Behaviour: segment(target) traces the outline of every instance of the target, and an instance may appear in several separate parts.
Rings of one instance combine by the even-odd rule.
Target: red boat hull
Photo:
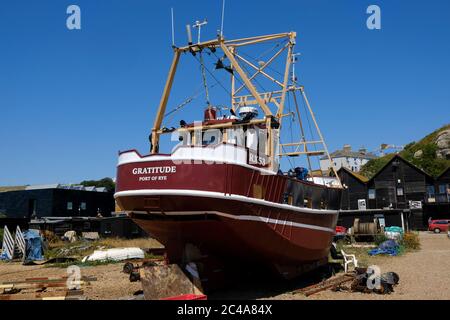
[[[169,162],[153,162],[131,163],[118,167],[116,201],[123,210],[128,211],[134,221],[166,247],[168,258],[171,263],[186,263],[186,247],[191,244],[200,251],[202,255],[209,255],[224,261],[237,261],[271,267],[286,277],[291,277],[305,270],[305,266],[314,266],[326,260],[335,231],[338,214],[338,210],[300,207],[282,202],[283,193],[297,190],[299,182],[281,175],[264,175],[258,170],[230,164],[212,165],[179,165],[174,169],[165,169],[164,180],[141,179],[141,175],[154,176],[136,168],[149,168],[153,166],[168,167]],[[301,187],[315,190],[301,190],[305,194],[314,192],[319,196],[326,195],[330,197],[331,191],[322,186],[317,186],[302,182]],[[266,189],[262,198],[258,198],[252,190],[252,185],[257,183]],[[133,176],[130,172],[139,173]]]
[[[132,220],[166,246],[169,262],[174,263],[182,263],[185,248],[187,244],[191,244],[198,248],[203,254],[211,255],[225,261],[239,259],[240,262],[263,264],[283,272],[287,266],[292,266],[296,270],[306,264],[313,264],[326,258],[334,234],[333,229],[337,219],[337,214],[298,213],[287,210],[275,210],[267,206],[241,203],[234,201],[208,198],[185,196],[159,196],[157,200],[160,204],[161,211],[135,212],[131,213]],[[126,197],[119,200],[122,207],[141,207],[146,197]]]

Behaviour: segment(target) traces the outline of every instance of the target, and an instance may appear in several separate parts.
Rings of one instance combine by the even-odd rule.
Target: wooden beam
[[[248,89],[257,101],[258,101],[259,105],[263,110],[266,116],[271,116],[272,114],[269,108],[259,95],[258,91],[256,89],[250,81],[245,73],[237,61],[234,56],[229,50],[223,42],[221,42],[221,47],[225,54],[231,62],[235,70],[237,71],[244,82]]]
[[[287,44],[277,52],[266,62],[265,63],[260,69],[261,70],[263,70],[273,62],[287,47],[290,44]],[[235,92],[236,95],[239,92],[243,89],[244,85],[241,85]],[[251,81],[258,73],[258,72],[253,75],[252,76],[250,79]]]
[[[233,105],[243,106],[256,105],[259,103],[255,100],[253,99],[251,100],[241,100],[233,103]],[[262,98],[262,100],[266,103],[273,103],[276,105],[278,105],[277,97],[273,98]]]
[[[286,63],[285,70],[284,79],[282,87],[283,87],[281,97],[280,105],[278,109],[277,116],[279,119],[284,110],[284,107],[287,89],[288,85],[289,75],[290,66],[292,61],[292,49],[293,45],[290,41],[289,45]]]
[[[245,46],[259,43],[273,40],[289,37],[289,34],[284,34],[280,36],[269,36],[263,39],[259,39],[242,42],[234,43],[227,44],[227,45],[235,47]]]
[[[280,38],[290,37],[293,34],[295,34],[295,32],[290,32],[288,33],[283,33],[266,35],[250,37],[237,39],[229,40],[224,41],[225,45],[234,45],[244,43],[246,43],[250,41],[255,41],[259,40],[264,41],[268,41]]]
[[[323,142],[321,141],[302,141],[298,142],[292,143],[281,144],[279,145],[284,147],[289,146],[294,146],[306,144],[318,144]]]
[[[295,35],[295,32],[291,32],[287,33],[284,33],[268,35],[259,36],[244,38],[229,40],[225,40],[220,38],[206,41],[204,42],[181,47],[175,49],[180,52],[198,51],[204,48],[216,48],[220,47],[222,43],[231,47],[235,47],[242,46],[264,42],[284,38],[292,37],[292,35]]]
[[[151,152],[156,153],[158,145],[159,139],[157,132],[160,130],[161,125],[165,112],[168,100],[173,83],[174,78],[179,60],[180,56],[180,51],[175,48],[175,52],[172,63],[169,73],[160,102],[156,118],[154,124],[152,132],[152,148]]]
[[[276,83],[280,86],[283,87],[283,84],[279,81],[274,78],[265,72],[264,72],[262,67],[260,68],[256,67],[255,65],[244,58],[237,54],[235,56],[247,64],[252,68],[256,70],[257,72],[248,79],[251,80],[256,77],[260,73],[270,80]]]
[[[184,132],[189,132],[197,130],[219,129],[224,129],[241,126],[244,126],[267,123],[265,119],[255,119],[257,120],[252,120],[248,122],[242,123],[229,122],[218,124],[206,125],[200,126],[196,126],[181,128],[180,128],[175,131]],[[166,133],[161,131],[158,131],[159,134],[163,134]],[[171,133],[173,132],[169,132],[167,133]]]
[[[234,72],[231,72],[231,109],[234,111],[232,112],[236,111],[236,110],[234,106],[234,102],[233,104],[235,93],[235,77]],[[231,48],[230,51],[233,54],[235,54],[235,48]],[[231,70],[233,70],[233,66],[231,63],[230,68],[231,66]]]

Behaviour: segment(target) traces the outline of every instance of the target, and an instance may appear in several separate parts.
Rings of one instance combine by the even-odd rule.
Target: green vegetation
[[[360,172],[359,173],[366,177],[370,179],[394,157],[394,154],[389,154],[385,156],[371,160],[362,167]]]
[[[61,257],[68,257],[75,258],[77,261],[72,261],[57,263],[50,263],[45,266],[48,267],[58,267],[65,268],[71,265],[77,265],[81,267],[86,266],[95,266],[115,263],[117,262],[112,260],[102,261],[88,261],[84,263],[80,261],[86,256],[91,254],[96,250],[103,250],[113,248],[119,248],[136,247],[144,249],[151,248],[162,248],[161,244],[155,240],[150,238],[127,239],[113,238],[105,238],[95,241],[79,240],[72,243],[64,242],[60,240],[57,240],[49,242],[49,248],[46,250],[44,255],[46,260]],[[149,259],[162,259],[162,256],[154,255],[146,252],[144,258]]]
[[[108,191],[109,192],[113,192],[115,189],[115,185],[114,181],[110,178],[104,178],[100,180],[92,180],[82,181],[80,184],[84,186],[90,186],[101,187],[105,187]]]
[[[404,250],[416,250],[420,249],[420,242],[419,238],[418,233],[408,232],[406,233],[405,233],[401,241],[400,240],[400,245],[406,249]]]
[[[446,168],[450,166],[450,160],[438,158],[436,154],[438,147],[435,142],[440,132],[446,130],[450,129],[450,124],[448,124],[428,135],[418,142],[412,142],[406,145],[403,151],[400,152],[399,155],[430,175],[435,177],[442,173]],[[383,157],[371,160],[367,164],[363,166],[360,173],[366,177],[371,178],[385,165],[394,157],[394,154],[389,154]],[[414,157],[414,154],[419,151],[423,151],[421,157]]]
[[[67,268],[74,265],[81,267],[92,267],[111,264],[122,263],[124,262],[122,261],[109,260],[97,261],[89,261],[83,262],[79,260],[77,261],[70,261],[66,262],[49,264],[45,265],[45,267],[50,268]]]
[[[374,237],[374,244],[378,246],[385,241],[389,240],[388,239],[385,235],[386,234],[379,234]]]

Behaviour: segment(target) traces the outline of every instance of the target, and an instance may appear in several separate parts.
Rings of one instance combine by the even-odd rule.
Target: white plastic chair
[[[347,254],[342,250],[341,249],[341,253],[344,259],[344,267],[345,273],[347,273],[349,264],[353,264],[355,269],[357,266],[358,268],[358,262],[355,255],[353,254]]]

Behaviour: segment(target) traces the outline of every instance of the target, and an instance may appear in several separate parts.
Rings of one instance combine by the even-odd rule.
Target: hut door
[[[36,210],[37,200],[35,199],[29,199],[28,208],[28,217],[30,217],[35,214],[36,214]]]

